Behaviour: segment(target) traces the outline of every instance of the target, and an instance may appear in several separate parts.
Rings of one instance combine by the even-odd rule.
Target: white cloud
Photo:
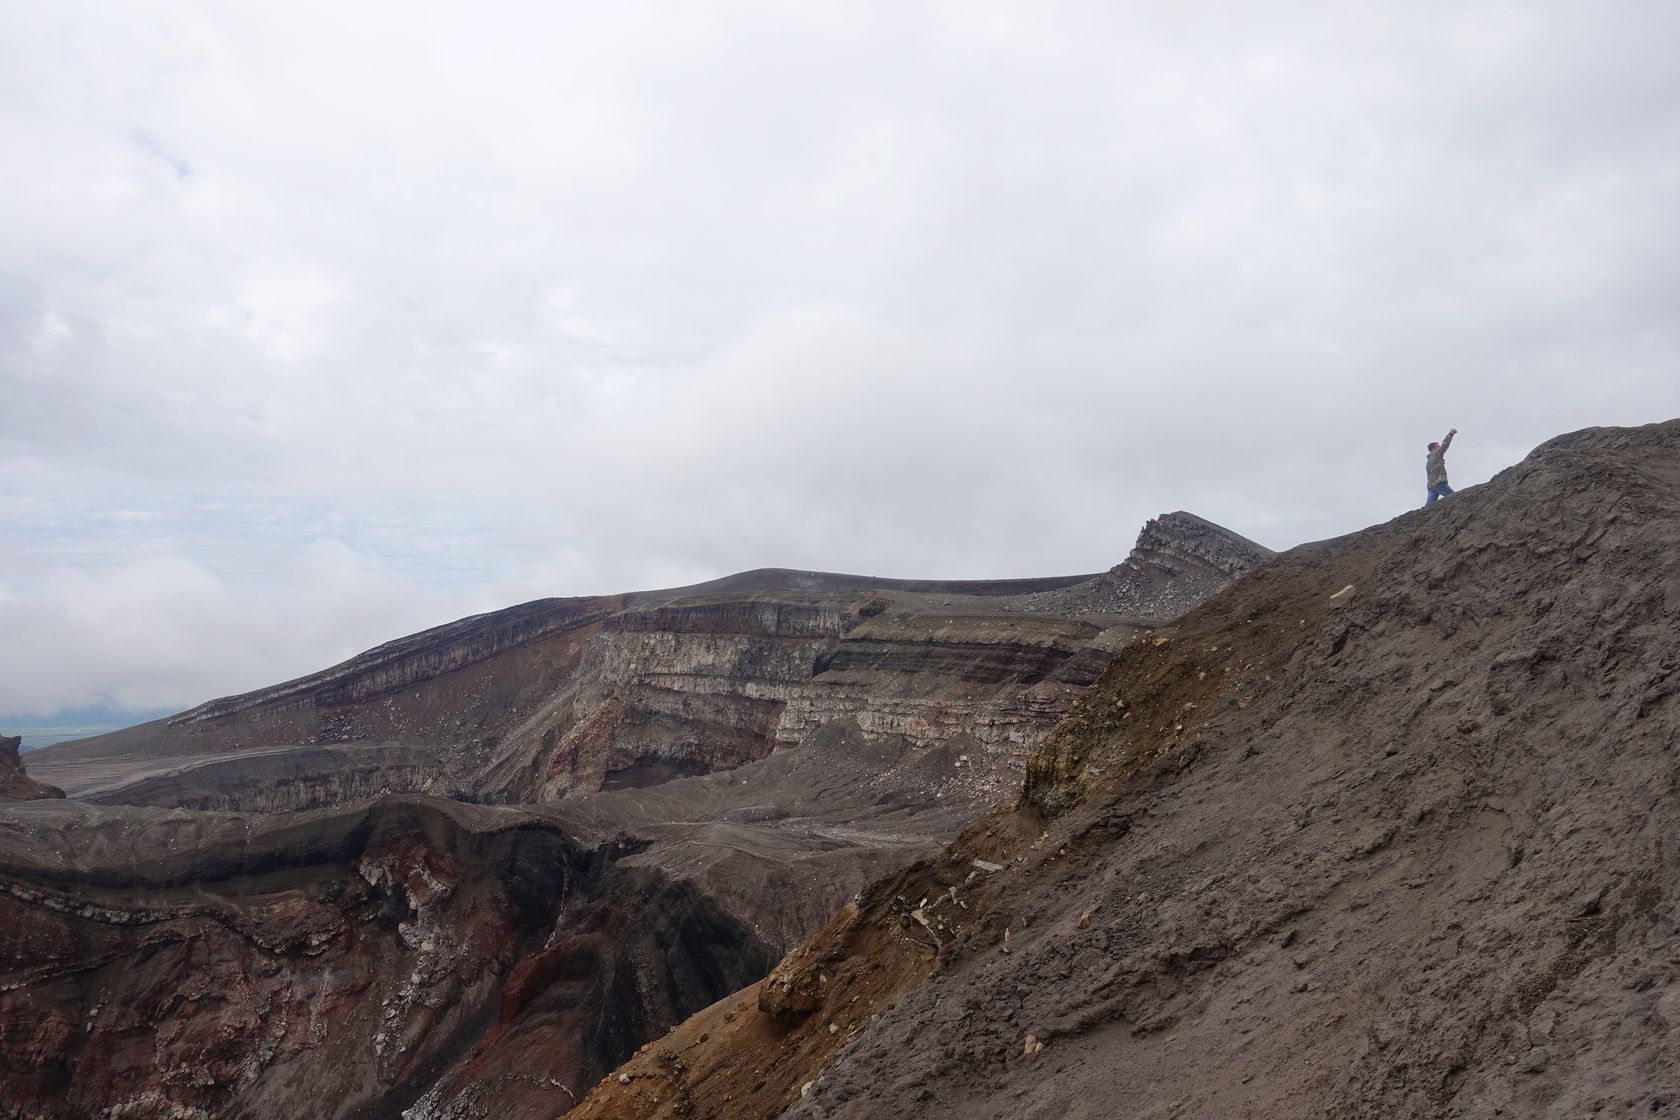
[[[1119,560],[1144,517],[1184,506],[1277,546],[1350,530],[1417,502],[1422,443],[1455,424],[1454,481],[1482,479],[1542,438],[1585,424],[1640,422],[1680,413],[1672,307],[1680,276],[1680,75],[1667,58],[1680,16],[1655,2],[1604,13],[1583,4],[1353,6],[1070,4],[503,7],[159,4],[103,9],[13,6],[0,15],[0,142],[12,157],[0,230],[0,560],[9,620],[62,654],[29,671],[33,689],[74,703],[126,687],[167,705],[301,671],[409,628],[517,598],[677,583],[768,563],[938,577],[1094,570]],[[169,633],[180,658],[124,639]],[[220,613],[262,615],[231,632]]]
[[[39,325],[29,344],[29,350],[37,356],[46,354],[71,337],[73,333],[68,324],[58,315],[50,311],[40,316]]]
[[[422,582],[380,566],[335,540],[314,541],[281,558],[274,581],[227,582],[175,552],[147,549],[120,564],[49,571],[27,599],[0,593],[0,627],[9,637],[0,649],[0,712],[42,714],[95,704],[135,710],[165,708],[257,687],[318,669],[390,637],[449,620],[439,596]]]

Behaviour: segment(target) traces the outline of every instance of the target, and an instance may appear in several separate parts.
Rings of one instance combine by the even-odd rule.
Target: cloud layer
[[[1351,530],[1418,503],[1423,443],[1455,424],[1454,482],[1479,481],[1552,434],[1591,424],[1644,422],[1680,414],[1673,308],[1680,293],[1680,75],[1667,58],[1680,21],[1670,5],[1506,4],[1302,7],[1293,4],[973,4],[417,6],[413,5],[0,7],[0,142],[7,153],[0,247],[0,713],[45,713],[95,702],[174,707],[305,672],[405,631],[528,598],[669,585],[765,564],[914,576],[988,577],[1098,570],[1119,560],[1146,516],[1185,507],[1277,547]]]

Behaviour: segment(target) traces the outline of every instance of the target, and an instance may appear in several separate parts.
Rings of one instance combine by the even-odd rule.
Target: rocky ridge
[[[1488,484],[1370,530],[1286,553],[1179,620],[1131,644],[1033,753],[1020,801],[977,820],[945,851],[874,884],[760,983],[705,1010],[601,1082],[574,1114],[592,1118],[1098,1118],[1121,1102],[1133,1116],[1546,1117],[1674,1115],[1680,1104],[1680,882],[1670,838],[1680,823],[1680,577],[1680,420],[1636,429],[1591,429],[1551,441]]]
[[[1141,530],[1136,545],[1127,558],[1107,573],[1068,587],[1043,591],[1023,597],[1023,605],[1050,613],[1119,615],[1152,623],[1175,619],[1228,584],[1231,580],[1273,554],[1268,549],[1190,513],[1179,511],[1150,519]]]
[[[1129,560],[1106,574],[1037,580],[929,582],[764,570],[686,589],[574,600],[544,600],[454,623],[379,647],[319,674],[206,704],[166,720],[36,752],[36,770],[86,801],[196,808],[270,811],[324,807],[386,791],[437,794],[473,801],[522,802],[731,768],[793,746],[819,727],[849,718],[870,736],[899,736],[924,747],[962,735],[972,740],[974,768],[1002,795],[1017,784],[1027,753],[1139,626],[1201,598],[1265,557],[1265,549],[1182,512],[1149,522]]]

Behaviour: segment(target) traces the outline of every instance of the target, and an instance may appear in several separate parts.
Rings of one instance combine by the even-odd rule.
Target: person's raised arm
[[[1457,429],[1451,427],[1441,443],[1441,451],[1444,453],[1450,446]]]

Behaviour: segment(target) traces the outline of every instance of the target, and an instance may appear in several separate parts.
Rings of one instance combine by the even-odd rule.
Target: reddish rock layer
[[[390,800],[355,812],[266,818],[59,806],[15,810],[0,822],[0,1116],[241,1116],[256,1117],[391,1115],[432,1085],[439,1071],[488,1037],[539,1024],[545,1060],[473,1079],[542,1115],[628,1055],[641,1041],[764,971],[771,949],[694,888],[649,868],[619,866],[628,849],[612,842],[587,850],[550,822],[520,812]],[[541,1069],[539,1084],[514,1075]]]

